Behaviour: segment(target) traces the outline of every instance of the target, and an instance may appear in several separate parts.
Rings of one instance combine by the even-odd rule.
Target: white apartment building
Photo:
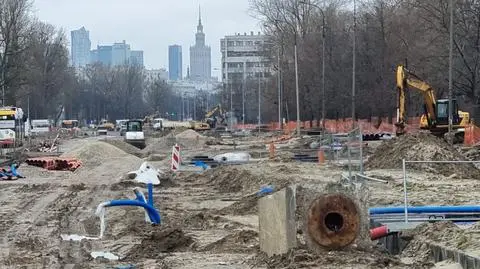
[[[244,80],[270,76],[272,66],[270,61],[266,56],[265,49],[269,41],[267,36],[260,33],[255,34],[251,31],[250,34],[244,33],[242,34],[238,33],[234,35],[226,36],[221,39],[222,67],[222,81],[224,84],[239,83]]]

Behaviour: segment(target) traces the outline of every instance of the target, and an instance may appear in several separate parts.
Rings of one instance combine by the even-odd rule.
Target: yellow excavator
[[[399,94],[397,113],[396,132],[397,136],[404,134],[407,122],[406,107],[406,98],[405,93],[407,89],[415,89],[422,93],[424,100],[424,112],[420,120],[420,129],[428,130],[433,134],[442,137],[448,133],[449,117],[448,107],[449,103],[449,99],[436,99],[435,92],[431,86],[400,64],[396,70],[396,86]],[[463,142],[465,129],[470,123],[470,114],[459,110],[456,99],[452,99],[452,105],[453,109],[452,114],[452,131],[455,137],[455,142]]]
[[[209,124],[211,129],[215,129],[218,127],[226,126],[225,116],[225,112],[222,108],[220,104],[213,108],[205,114],[205,122]]]

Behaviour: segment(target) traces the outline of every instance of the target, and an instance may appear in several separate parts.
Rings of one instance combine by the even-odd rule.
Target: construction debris
[[[402,169],[402,159],[409,161],[467,161],[467,159],[454,148],[442,139],[426,133],[419,133],[417,134],[411,134],[403,135],[395,139],[384,141],[366,163],[366,168],[373,169]],[[413,164],[408,164],[407,169],[412,169],[422,170],[446,176],[451,176],[454,172],[458,177],[472,179],[480,179],[480,170],[476,168],[473,164],[467,163],[415,163]]]

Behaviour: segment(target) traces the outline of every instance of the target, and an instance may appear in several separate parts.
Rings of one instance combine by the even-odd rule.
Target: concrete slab
[[[290,186],[271,195],[260,198],[258,203],[259,221],[259,233],[260,249],[269,256],[285,254],[292,248],[296,247],[296,228],[295,213],[296,209],[295,186]]]

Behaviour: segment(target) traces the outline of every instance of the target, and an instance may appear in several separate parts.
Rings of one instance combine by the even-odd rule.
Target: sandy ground
[[[59,149],[67,156],[77,157],[83,161],[83,166],[75,172],[45,171],[39,168],[22,165],[19,171],[27,178],[14,181],[0,181],[0,248],[0,268],[113,268],[120,265],[135,265],[140,268],[430,268],[436,265],[412,261],[405,263],[398,257],[393,257],[377,249],[374,245],[369,249],[352,249],[345,251],[332,251],[319,255],[300,249],[282,257],[268,258],[259,252],[258,232],[257,199],[255,193],[263,185],[274,185],[277,189],[289,183],[310,184],[321,184],[338,181],[341,177],[342,168],[333,164],[322,165],[278,160],[271,161],[264,158],[267,154],[263,145],[264,139],[252,139],[238,142],[235,148],[250,151],[257,160],[249,164],[217,168],[204,172],[182,172],[174,175],[168,174],[154,191],[155,205],[161,212],[163,225],[159,226],[146,225],[142,209],[121,207],[109,208],[106,212],[106,232],[102,239],[75,241],[64,241],[60,236],[74,234],[98,238],[100,231],[100,220],[94,213],[98,204],[111,199],[126,199],[135,198],[132,191],[137,185],[125,177],[127,172],[134,170],[147,158],[153,155],[164,155],[164,160],[151,162],[156,167],[168,172],[172,137],[150,138],[148,147],[142,151],[132,148],[113,138],[107,143],[98,138],[64,140]],[[415,170],[408,171],[409,200],[411,204],[473,204],[480,193],[477,180],[466,180]],[[366,181],[370,191],[370,206],[398,205],[403,202],[403,176],[401,170],[369,169],[367,175],[389,181],[388,184]],[[205,146],[205,137],[192,138],[187,134],[176,140],[185,146],[183,154],[184,158],[199,154],[208,155],[231,151],[231,146]],[[93,251],[109,252],[119,257],[119,261],[91,257]],[[473,251],[478,247],[474,244],[467,244]]]

